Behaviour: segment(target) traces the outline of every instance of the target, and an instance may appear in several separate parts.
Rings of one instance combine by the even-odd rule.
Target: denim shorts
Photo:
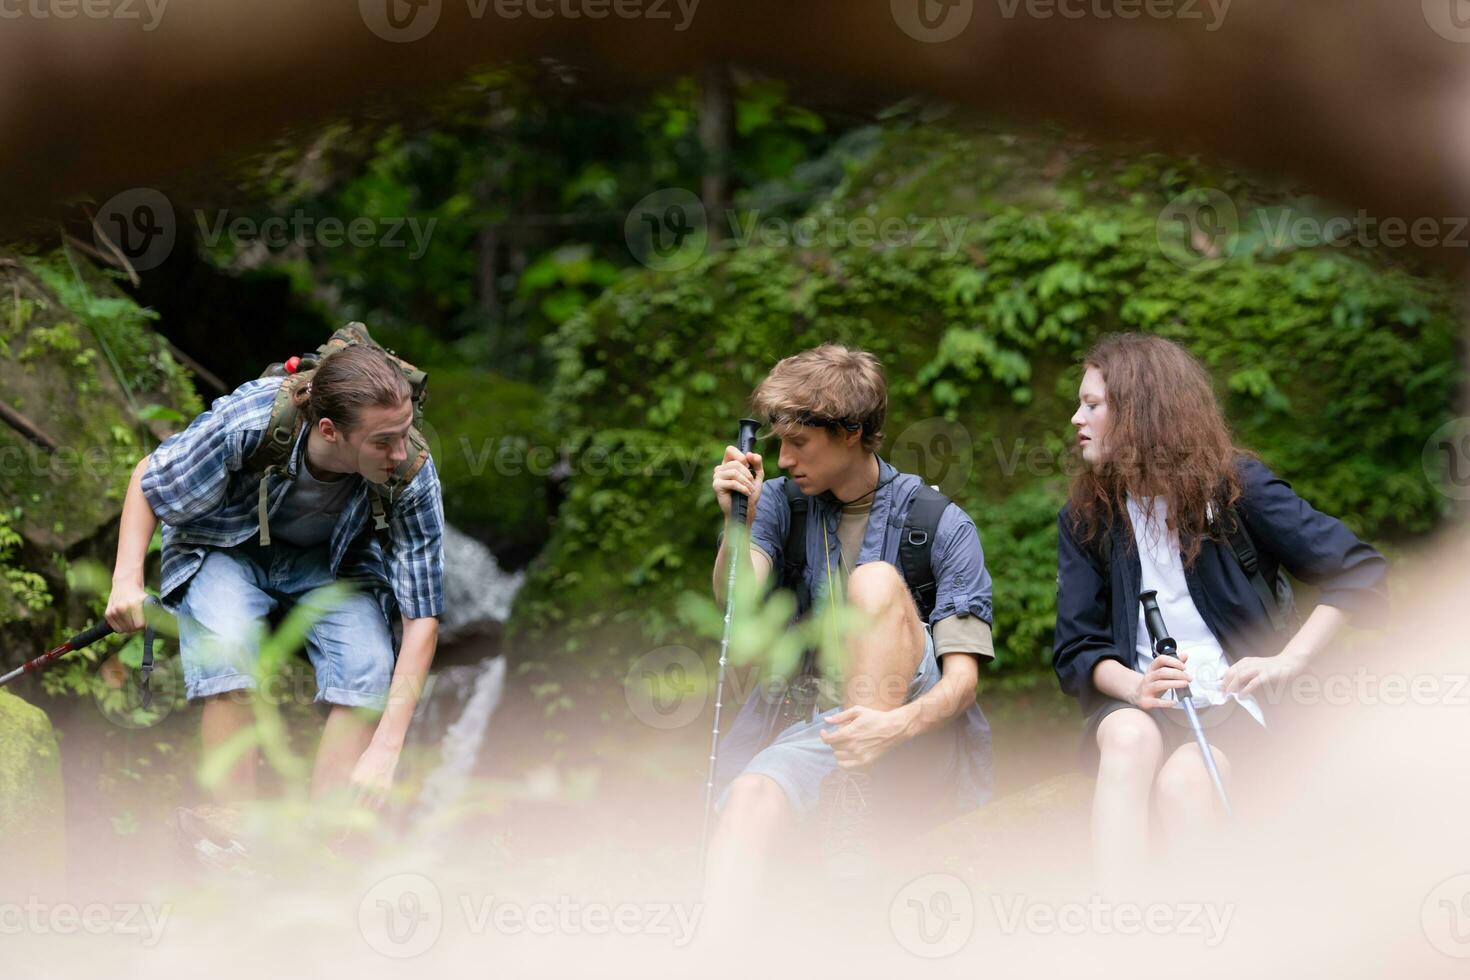
[[[189,700],[245,689],[257,689],[255,670],[268,615],[292,606],[313,589],[333,583],[327,547],[300,548],[278,540],[265,548],[252,540],[233,548],[211,549],[174,604],[179,623],[179,646]],[[369,589],[358,589],[332,608],[323,610],[305,635],[305,646],[316,677],[318,703],[383,709],[396,658],[390,626],[379,598]]]
[[[822,730],[831,728],[826,719],[842,710],[838,705],[820,713],[814,720],[796,722],[780,732],[741,769],[739,775],[764,775],[780,787],[798,818],[808,815],[816,809],[823,780],[838,767],[834,751],[820,736]],[[958,731],[953,725],[942,728],[902,744],[879,758],[873,767],[873,777],[883,786],[885,774],[899,777],[916,799],[940,799],[957,777],[959,755],[963,748]],[[905,703],[914,701],[936,686],[942,677],[931,632],[925,628],[925,651],[906,690]],[[741,729],[754,728],[757,712],[753,710],[739,715],[721,752],[739,752],[738,746],[748,735]],[[717,809],[723,810],[731,790],[727,784],[718,798]]]

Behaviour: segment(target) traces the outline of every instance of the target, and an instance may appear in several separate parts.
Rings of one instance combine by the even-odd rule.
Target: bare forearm
[[[401,749],[435,655],[437,644],[438,622],[436,618],[404,619],[402,642],[384,713],[380,719],[373,740],[379,747]]]
[[[941,659],[941,679],[932,689],[920,697],[896,710],[904,712],[906,719],[905,729],[909,737],[916,737],[943,725],[963,713],[974,703],[978,671],[975,658],[969,654],[951,653]]]
[[[1299,657],[1305,662],[1309,662],[1328,646],[1348,620],[1347,612],[1337,607],[1328,605],[1317,605],[1299,631],[1292,638],[1283,651]]]
[[[144,457],[133,471],[126,494],[120,522],[118,546],[113,577],[115,582],[126,582],[141,586],[148,548],[159,522],[141,489],[141,480],[151,457]]]
[[[1136,704],[1140,683],[1143,677],[1141,673],[1126,666],[1117,660],[1105,659],[1095,666],[1092,673],[1092,684],[1099,692],[1112,698],[1132,704]]]

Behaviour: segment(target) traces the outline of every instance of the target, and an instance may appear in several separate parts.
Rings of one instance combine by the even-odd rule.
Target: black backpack
[[[899,566],[921,617],[926,622],[935,605],[937,587],[931,562],[933,544],[942,515],[952,500],[935,488],[925,485],[915,495],[903,526],[899,552]],[[790,511],[790,521],[784,545],[779,585],[796,592],[799,615],[803,615],[811,608],[812,598],[804,579],[806,560],[806,530],[810,501],[789,478],[782,486]]]

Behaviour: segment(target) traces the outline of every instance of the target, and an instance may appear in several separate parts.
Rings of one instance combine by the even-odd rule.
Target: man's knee
[[[902,603],[908,596],[907,585],[902,575],[895,566],[887,562],[878,561],[861,564],[850,574],[847,584],[847,597],[849,602],[857,608],[871,615],[876,615],[902,608]]]
[[[722,824],[732,832],[746,837],[767,835],[778,829],[790,817],[791,811],[784,792],[775,781],[764,775],[748,774],[737,777],[733,782],[722,816]]]

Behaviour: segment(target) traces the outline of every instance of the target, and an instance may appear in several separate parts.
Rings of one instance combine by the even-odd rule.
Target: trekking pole
[[[717,675],[716,699],[709,762],[699,863],[701,880],[703,876],[712,811],[723,693],[729,645],[731,636],[738,556],[733,548],[728,560],[724,624]],[[743,453],[753,452],[759,421],[745,418],[739,421],[736,446]],[[731,527],[743,530],[747,522],[748,498],[744,494],[732,491]],[[734,534],[737,545],[744,547],[741,533]]]
[[[1190,689],[1186,682],[1185,687],[1174,690],[1183,707],[1208,772],[1227,817],[1233,818],[1233,812],[1224,786],[1198,716]],[[1142,605],[1147,629],[1156,655],[1177,656],[1177,643],[1168,634],[1157,599],[1156,590],[1141,592],[1140,599]]]
[[[27,662],[0,677],[0,687],[4,687],[25,674],[39,671],[71,652],[78,651],[114,633],[110,624],[104,620],[75,635],[62,644]],[[149,680],[153,665],[152,648],[154,640],[153,626],[147,625],[144,632],[144,658],[142,668],[142,707],[148,707],[151,701],[151,692]],[[158,600],[150,595],[145,601],[145,606],[156,604]]]

